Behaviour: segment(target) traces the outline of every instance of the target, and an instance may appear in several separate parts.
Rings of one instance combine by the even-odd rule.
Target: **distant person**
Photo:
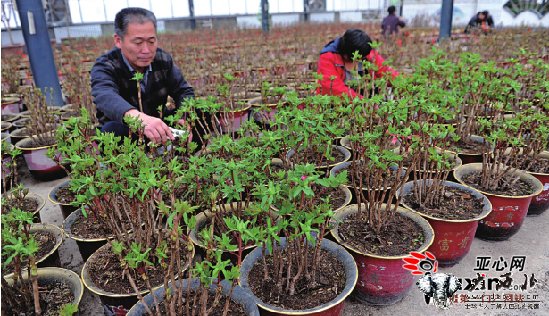
[[[317,94],[328,95],[347,95],[353,98],[360,95],[352,88],[348,86],[348,82],[353,79],[353,75],[352,71],[356,68],[361,76],[364,74],[361,62],[352,60],[355,50],[365,59],[376,65],[378,68],[373,77],[379,78],[386,74],[390,74],[393,78],[397,76],[398,72],[388,66],[383,64],[384,60],[382,56],[370,46],[372,41],[368,35],[363,31],[359,29],[349,29],[341,36],[328,43],[321,51],[318,63],[318,73],[323,76],[319,82],[320,86],[317,90]]]
[[[179,68],[175,65],[171,55],[158,47],[157,28],[157,22],[154,13],[142,8],[125,8],[116,14],[114,25],[114,43],[116,47],[98,58],[91,70],[91,79],[92,93],[97,109],[97,117],[103,125],[101,129],[104,132],[111,132],[118,136],[129,136],[129,128],[123,121],[124,117],[134,117],[139,118],[144,126],[144,133],[146,138],[155,143],[163,143],[170,139],[174,139],[172,131],[161,118],[172,115],[184,99],[194,98],[194,91],[184,78]],[[142,109],[139,105],[137,84],[132,79],[137,72],[142,73],[143,77],[140,84],[142,104]],[[158,110],[159,105],[166,105],[168,96],[172,97],[175,101],[175,109],[164,106],[162,110]],[[196,141],[200,137],[193,137]],[[198,133],[196,129],[192,133]]]
[[[492,16],[487,12],[489,11],[481,11],[476,14],[476,15],[472,17],[464,31],[465,33],[469,33],[474,30],[478,30],[486,34],[494,28],[494,22]]]
[[[401,28],[405,27],[405,23],[401,18],[396,16],[396,9],[394,5],[392,5],[388,7],[388,15],[383,19],[381,27],[382,29],[382,35],[386,37],[387,37],[394,34],[398,34],[399,30],[399,28]]]

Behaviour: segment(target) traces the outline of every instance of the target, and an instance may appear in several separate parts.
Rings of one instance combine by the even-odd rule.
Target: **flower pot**
[[[248,293],[243,290],[240,286],[236,286],[231,293],[231,300],[243,306],[245,311],[248,316],[258,316],[260,315],[258,307]],[[143,299],[132,307],[127,314],[127,316],[137,316],[148,315],[144,306],[145,303],[150,307],[154,307],[153,295],[158,299],[159,303],[163,302],[166,292],[164,287],[160,287],[151,294],[147,294]],[[191,282],[190,288],[194,290],[198,288],[200,284],[199,279],[186,279],[177,281],[179,286],[185,289],[188,285],[188,282]],[[222,293],[225,295],[229,294],[230,286],[227,281],[221,281]],[[215,293],[216,286],[212,285],[210,289],[210,293]]]
[[[467,164],[473,163],[482,162],[482,152],[480,153],[476,152],[464,151],[457,148],[455,151],[457,152],[459,157],[464,165]],[[472,143],[483,144],[484,142],[484,138],[479,136],[474,135],[469,136],[469,137]]]
[[[20,119],[20,115],[16,113],[4,113],[4,111],[2,111],[1,117],[1,121],[8,122],[12,123],[17,120]]]
[[[549,173],[543,173],[526,171],[530,174],[536,178],[542,183],[543,187],[543,191],[539,194],[533,197],[529,207],[527,215],[537,215],[541,214],[546,211],[549,207]],[[545,159],[549,159],[549,151],[544,151],[538,156]]]
[[[331,233],[338,243],[350,250],[358,267],[358,279],[353,296],[359,301],[372,305],[378,305],[382,306],[395,304],[404,298],[414,283],[413,277],[410,272],[402,267],[402,258],[407,257],[408,253],[396,256],[384,256],[368,253],[363,253],[357,249],[349,245],[340,238],[338,231],[338,225],[349,216],[358,212],[358,204],[351,204],[336,213],[333,220],[334,225]],[[434,235],[433,230],[427,221],[420,216],[404,208],[399,207],[396,212],[401,215],[411,219],[420,226],[424,235],[425,239],[421,246],[415,251],[419,252],[424,252],[433,243]]]
[[[45,199],[43,198],[39,195],[32,192],[30,192],[26,195],[25,199],[31,199],[37,202],[37,206],[36,210],[32,210],[33,216],[33,222],[36,223],[40,223],[41,221],[40,215],[40,211],[45,205]],[[10,192],[8,192],[4,194],[10,194]],[[28,210],[27,210],[27,211],[31,212]]]
[[[28,128],[22,127],[24,128],[18,128],[13,130],[10,134],[12,144],[16,144],[18,142],[23,139],[31,136],[27,129]]]
[[[16,148],[22,150],[27,166],[32,176],[36,179],[42,181],[48,181],[65,177],[67,175],[65,170],[53,160],[47,156],[48,149],[56,146],[57,145],[41,146],[37,146],[33,145],[33,138],[28,137],[16,143]]]
[[[277,112],[277,108],[278,104],[277,103],[269,104],[262,104],[262,97],[260,96],[250,100],[249,103],[252,107],[253,115],[254,120],[262,124],[269,124],[275,120],[275,116]]]
[[[492,212],[485,218],[479,221],[479,226],[476,233],[476,237],[489,240],[506,240],[517,232],[521,226],[527,213],[532,198],[542,192],[543,186],[539,180],[525,172],[517,170],[513,174],[520,176],[520,179],[528,183],[534,187],[532,194],[521,196],[513,196],[493,194],[479,190],[482,194],[486,195],[492,205]],[[471,186],[463,181],[463,177],[468,174],[475,172],[480,172],[482,169],[482,163],[472,163],[460,167],[455,170],[455,178],[462,184],[466,186]]]
[[[336,150],[344,155],[344,156],[343,160],[339,161],[331,162],[327,165],[316,165],[316,163],[315,162],[316,169],[324,170],[332,168],[338,165],[348,161],[351,157],[351,154],[349,150],[342,146],[340,146],[332,145],[333,150]],[[292,162],[293,164],[292,158],[295,154],[295,150],[291,149],[287,154],[287,156]]]
[[[54,267],[46,267],[37,269],[37,274],[39,283],[62,282],[68,284],[72,293],[74,297],[71,303],[78,306],[82,298],[84,292],[84,288],[81,280],[79,276],[74,272],[66,269]],[[13,284],[12,274],[5,277],[9,285]],[[28,273],[22,273],[24,280],[28,279]],[[56,313],[52,313],[52,315]]]
[[[58,226],[46,223],[36,223],[31,225],[30,231],[31,233],[41,231],[47,232],[53,234],[55,237],[55,244],[53,248],[46,254],[42,257],[37,259],[37,265],[39,268],[46,267],[60,267],[61,263],[59,254],[58,249],[63,242],[64,236],[63,232]]]
[[[218,117],[221,130],[225,133],[229,133],[236,132],[240,127],[243,123],[249,119],[249,111],[252,105],[247,105],[241,109],[233,111],[222,112],[218,113]]]
[[[4,114],[16,114],[20,112],[21,110],[21,100],[20,96],[16,94],[15,95],[11,94],[13,95],[4,95],[1,99],[1,112]]]
[[[13,123],[4,121],[1,121],[1,132],[10,134],[9,133],[13,130]]]
[[[107,237],[111,236],[106,236],[98,238],[88,238],[80,236],[75,235],[72,230],[72,226],[76,220],[83,216],[80,208],[72,213],[64,220],[63,225],[63,229],[68,236],[72,239],[76,241],[79,250],[84,262],[99,248],[107,243]]]
[[[69,215],[81,207],[78,206],[74,206],[68,203],[63,203],[58,200],[57,193],[58,192],[60,188],[64,188],[69,186],[70,184],[70,180],[67,180],[54,187],[53,187],[48,196],[49,201],[53,204],[55,205],[59,205],[62,213],[63,219],[66,219]]]
[[[139,301],[136,293],[114,293],[106,291],[96,284],[93,281],[90,275],[89,265],[96,259],[97,255],[100,251],[110,251],[110,244],[105,244],[98,249],[85,262],[81,272],[81,276],[84,286],[90,291],[98,296],[103,304],[111,306],[122,306],[126,309],[129,309]],[[147,294],[150,290],[146,289],[139,292],[142,295]],[[190,265],[186,264],[182,268],[184,272]],[[158,289],[161,285],[155,287],[153,283],[154,289]],[[194,248],[193,246],[192,255],[194,258]]]
[[[13,121],[13,127],[16,128],[21,128],[26,127],[26,126],[30,121],[30,117],[23,117],[15,121]]]
[[[488,199],[478,191],[454,182],[444,181],[443,185],[449,187],[457,188],[468,193],[475,198],[483,198],[483,204],[482,213],[470,219],[446,219],[441,216],[434,216],[417,211],[407,204],[403,202],[403,206],[427,219],[434,231],[434,239],[433,243],[427,250],[435,255],[440,266],[452,266],[458,263],[469,251],[477,229],[479,220],[485,218],[492,211],[492,205]],[[397,194],[404,196],[412,192],[414,182],[412,181],[404,184]],[[427,180],[429,184],[433,180]],[[459,204],[455,206],[459,209]]]
[[[1,132],[1,141],[4,142],[4,141],[9,143],[12,144],[12,141],[11,136],[9,132]]]
[[[261,315],[312,315],[317,316],[342,315],[343,311],[345,298],[352,292],[357,282],[358,274],[357,267],[351,255],[341,246],[324,238],[321,243],[321,249],[327,251],[334,256],[344,265],[346,278],[345,286],[342,292],[338,294],[336,298],[327,303],[317,306],[317,307],[304,310],[291,310],[265,303],[251,291],[249,283],[249,274],[252,268],[262,257],[262,248],[257,248],[247,255],[243,262],[241,267],[240,284],[244,290],[250,294],[262,311]],[[280,247],[286,247],[286,238],[282,237],[280,243]],[[265,253],[269,253],[267,249]]]

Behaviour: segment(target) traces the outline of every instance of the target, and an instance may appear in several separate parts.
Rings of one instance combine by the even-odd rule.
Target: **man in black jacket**
[[[114,24],[115,28],[114,41],[116,48],[99,57],[93,67],[91,73],[92,94],[97,107],[97,114],[100,121],[103,125],[102,132],[112,132],[119,136],[127,136],[129,132],[128,126],[123,123],[123,118],[127,116],[139,118],[144,126],[145,136],[152,142],[161,143],[174,138],[171,130],[161,118],[174,113],[175,109],[166,108],[167,97],[171,96],[175,102],[177,108],[185,98],[194,98],[194,90],[185,80],[180,70],[173,62],[171,55],[159,48],[156,29],[156,19],[153,13],[141,8],[125,8],[116,14]],[[140,84],[142,106],[139,105],[137,84],[136,80],[132,80],[136,73],[144,74]],[[162,111],[157,110],[162,104]]]

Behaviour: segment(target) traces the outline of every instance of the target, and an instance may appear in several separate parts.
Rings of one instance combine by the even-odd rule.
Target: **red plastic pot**
[[[433,228],[435,234],[433,244],[426,250],[434,254],[440,266],[452,266],[458,263],[469,251],[476,233],[479,221],[488,216],[492,210],[492,206],[487,197],[476,190],[454,182],[444,181],[444,185],[448,187],[456,187],[471,194],[472,196],[483,199],[483,209],[482,213],[475,217],[470,219],[464,220],[447,219],[440,217],[435,217],[415,210],[410,206],[405,203],[402,204],[407,208],[425,218]],[[413,188],[414,181],[406,183],[398,193],[400,195],[407,195]],[[427,181],[432,182],[432,180]]]
[[[543,187],[543,191],[538,195],[533,197],[529,207],[527,215],[538,215],[549,209],[549,174],[544,173],[527,172],[536,178],[542,183]],[[549,159],[549,152],[545,151],[540,154],[540,158],[541,157],[545,159]]]
[[[247,105],[246,107],[240,110],[225,112],[219,114],[219,119],[222,131],[226,133],[236,132],[240,127],[243,123],[249,119],[249,111],[252,105]]]
[[[476,236],[482,239],[493,240],[506,240],[517,232],[520,228],[526,216],[532,198],[542,192],[543,186],[541,182],[533,176],[523,171],[516,170],[514,174],[518,175],[522,181],[529,183],[534,189],[532,194],[521,196],[510,196],[493,194],[478,190],[488,198],[492,205],[492,212],[485,218],[479,221],[479,225],[476,234]],[[470,186],[462,180],[464,176],[473,172],[480,172],[482,169],[482,163],[475,163],[464,165],[455,170],[454,174],[456,178],[462,185]]]
[[[359,301],[372,305],[384,306],[394,304],[402,300],[407,294],[414,282],[412,274],[402,266],[402,258],[406,257],[410,254],[404,254],[397,256],[383,256],[367,253],[363,253],[359,250],[349,245],[340,238],[338,231],[338,224],[344,221],[349,216],[358,212],[358,204],[351,204],[339,211],[334,215],[333,222],[334,227],[331,231],[332,236],[336,239],[338,243],[350,250],[354,258],[358,268],[358,279],[353,296]],[[415,251],[424,252],[432,243],[434,238],[434,234],[433,230],[427,221],[420,216],[402,207],[398,207],[397,212],[400,216],[408,217],[417,223],[424,233],[425,240],[421,246]]]

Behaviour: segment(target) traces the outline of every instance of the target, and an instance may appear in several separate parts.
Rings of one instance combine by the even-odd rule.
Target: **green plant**
[[[71,316],[78,312],[78,305],[70,303],[71,304],[64,304],[61,309],[59,313],[59,316]]]
[[[2,185],[4,189],[11,188],[19,183],[19,177],[17,169],[17,158],[22,152],[21,150],[16,148],[5,140],[2,140],[1,144],[2,156]]]
[[[2,215],[2,258],[7,258],[2,265],[3,268],[9,264],[13,264],[14,270],[12,277],[12,282],[11,286],[6,279],[6,274],[2,272],[2,312],[6,308],[7,312],[11,314],[26,314],[33,307],[33,312],[37,315],[41,315],[42,311],[40,303],[36,259],[35,256],[38,250],[38,244],[30,233],[30,227],[32,223],[33,217],[32,213],[25,212],[17,208],[13,208],[8,212]],[[28,279],[30,282],[23,279],[23,273],[28,274]]]
[[[133,77],[130,79],[136,81],[136,86],[138,94],[138,98],[139,110],[143,113],[142,99],[141,94],[141,83],[144,77],[144,74],[140,72],[135,72]]]
[[[348,174],[344,172],[335,177],[321,178],[321,173],[315,170],[315,166],[310,164],[304,165],[298,164],[293,169],[278,172],[265,188],[264,197],[270,202],[281,205],[278,213],[280,217],[276,222],[269,221],[263,226],[258,235],[260,241],[263,248],[262,269],[264,279],[273,283],[275,287],[271,295],[296,295],[296,284],[306,284],[306,288],[313,289],[319,285],[318,273],[321,258],[320,247],[323,238],[328,228],[329,221],[333,213],[329,200],[325,193],[327,188],[336,188],[345,183]],[[280,247],[280,234],[286,235],[287,243],[285,248]],[[268,250],[274,269],[269,269],[266,262],[267,252]],[[322,188],[315,193],[314,186]]]

